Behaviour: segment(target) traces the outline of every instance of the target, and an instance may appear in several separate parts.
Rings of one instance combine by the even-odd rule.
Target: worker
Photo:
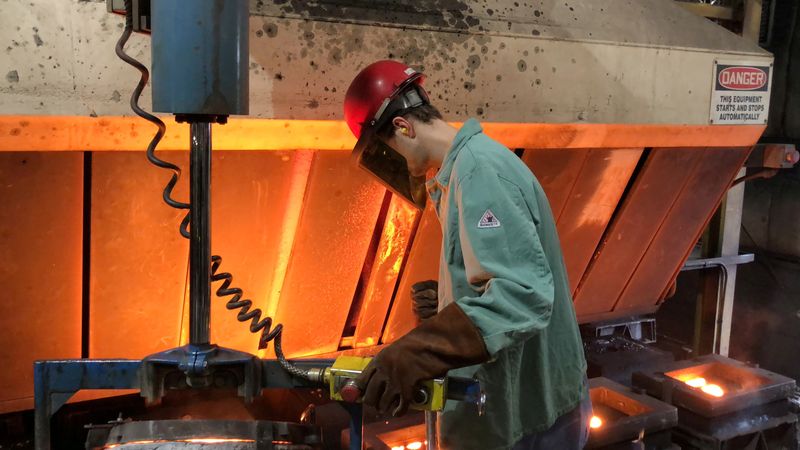
[[[426,316],[416,328],[382,349],[356,381],[363,393],[363,403],[396,416],[405,413],[415,388],[421,381],[446,375],[474,377],[479,380],[487,396],[485,415],[479,417],[474,405],[450,401],[440,416],[440,446],[449,449],[581,449],[586,442],[591,411],[585,373],[586,365],[555,223],[543,190],[529,169],[512,151],[485,135],[479,123],[471,118],[458,129],[445,122],[422,87],[424,75],[400,62],[386,60],[368,65],[353,80],[344,99],[345,120],[358,140],[353,153],[359,164],[396,194],[423,209],[428,196],[439,219],[443,235],[438,286],[433,281],[416,286],[417,311]],[[435,315],[431,306],[432,290],[438,291]]]

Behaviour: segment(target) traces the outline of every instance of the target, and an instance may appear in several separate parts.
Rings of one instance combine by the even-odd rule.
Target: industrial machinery
[[[169,112],[186,101],[201,101],[180,113],[196,113],[195,107],[225,105],[187,126],[169,126],[159,145],[178,168],[214,160],[211,220],[214,247],[253,306],[282,326],[280,347],[300,370],[330,367],[335,386],[334,359],[342,356],[368,357],[415,326],[409,291],[414,282],[437,278],[441,232],[433,210],[415,211],[352,168],[348,153],[354,141],[340,115],[344,89],[360,67],[378,59],[395,58],[425,71],[433,102],[454,122],[477,116],[487,133],[515,151],[540,179],[555,215],[579,321],[591,331],[591,348],[645,348],[653,313],[665,304],[681,270],[723,266],[732,284],[734,266],[750,258],[727,249],[713,261],[687,261],[697,242],[764,130],[772,77],[772,56],[749,41],[664,0],[629,2],[472,0],[412,2],[252,1],[245,16],[249,31],[236,36],[250,41],[249,58],[239,59],[241,74],[249,73],[250,118],[231,118],[213,131],[214,153],[210,152],[211,122],[242,107],[240,91],[218,91],[225,96],[172,97],[174,86],[158,85],[158,54],[153,54],[153,96]],[[193,304],[198,283],[189,276],[188,255],[201,250],[174,232],[184,214],[154,201],[164,180],[139,154],[150,140],[152,124],[132,117],[120,94],[129,91],[132,74],[108,51],[117,35],[113,18],[99,3],[34,1],[4,3],[4,11],[38,33],[43,43],[15,46],[8,35],[9,87],[0,90],[0,179],[14,179],[1,187],[0,247],[8,251],[9,298],[38,300],[0,305],[1,346],[9,363],[0,376],[0,412],[19,412],[33,407],[32,360],[93,358],[98,361],[95,387],[115,389],[134,386],[157,398],[160,386],[142,386],[136,374],[143,358],[154,374],[170,382],[187,378],[182,370],[215,356],[195,349],[206,341],[231,349],[233,380],[250,380],[241,395],[254,397],[263,387],[312,389],[312,382],[289,375],[277,361],[266,360],[261,338],[233,319],[225,301]],[[85,382],[83,365],[64,362],[37,366],[36,385],[50,390],[54,407]],[[424,442],[424,426],[407,418],[408,436],[379,421],[365,427],[377,433],[369,439],[389,448]],[[648,422],[647,414],[618,422],[624,427],[596,440],[598,447],[632,435],[629,427]],[[731,325],[723,309],[710,330],[723,350]],[[278,397],[273,404],[297,404],[286,421],[299,422],[308,400]],[[133,18],[158,43],[156,15],[142,14]],[[148,41],[134,34],[129,51],[146,64]],[[642,370],[624,362],[598,359],[598,367]],[[176,198],[188,194],[186,180],[174,183]],[[131,426],[113,432],[118,436],[142,436]],[[39,79],[39,64],[60,74]],[[193,135],[196,161],[183,149]],[[607,400],[618,386],[600,385]],[[250,427],[230,433],[239,436],[260,432]],[[203,273],[216,270],[208,252]],[[667,364],[647,348],[636,352]],[[674,422],[664,405],[653,410]],[[613,334],[623,328],[634,345]],[[204,376],[192,376],[191,383],[213,382]],[[72,401],[96,399],[79,392]],[[293,433],[272,427],[277,437]],[[243,87],[227,80],[218,87]],[[200,71],[184,77],[188,84]]]
[[[675,363],[663,371],[638,372],[632,377],[633,384],[650,395],[678,408],[679,425],[674,434],[674,442],[681,444],[682,448],[712,448],[716,449],[751,448],[797,448],[797,416],[792,410],[790,399],[796,388],[796,381],[778,374],[717,355],[707,355],[702,357]]]
[[[147,149],[147,160],[157,167],[173,172],[161,196],[169,207],[187,211],[179,226],[180,235],[189,240],[189,344],[150,355],[141,360],[64,360],[36,361],[34,368],[36,450],[51,449],[50,417],[79,389],[139,389],[148,404],[158,404],[169,390],[192,389],[233,389],[249,403],[265,388],[327,386],[331,399],[357,404],[362,395],[354,379],[365,369],[371,358],[340,356],[335,361],[317,360],[298,365],[286,360],[281,347],[282,326],[255,308],[238,287],[232,287],[233,275],[220,271],[222,257],[211,254],[211,124],[225,124],[230,115],[247,115],[249,103],[247,56],[248,52],[248,0],[200,0],[188,8],[179,0],[132,1],[116,2],[108,0],[108,11],[123,13],[127,21],[116,47],[116,54],[142,74],[129,103],[135,113],[158,127]],[[135,422],[121,421],[110,427],[93,428],[92,439],[103,448],[138,448],[152,444],[207,444],[213,441],[260,449],[309,449],[321,446],[319,432],[309,425],[264,422],[170,421]],[[125,46],[134,30],[151,33],[153,62],[153,107],[156,112],[175,114],[177,122],[190,124],[190,203],[179,202],[172,195],[182,171],[178,166],[156,156],[156,148],[167,130],[163,121],[139,106],[139,97],[150,79],[147,67],[126,53]],[[263,350],[273,340],[277,361],[261,360],[251,354],[211,344],[210,331],[211,282],[221,282],[216,295],[227,299],[226,308],[237,311],[237,320],[249,324],[249,331],[260,335],[258,348]],[[454,379],[454,389],[449,389],[447,377],[423,383],[416,391],[411,410],[441,411],[447,398],[475,401],[480,407],[485,400],[476,380]],[[359,407],[351,407],[351,449],[361,448]],[[115,9],[115,3],[121,3],[122,9]]]

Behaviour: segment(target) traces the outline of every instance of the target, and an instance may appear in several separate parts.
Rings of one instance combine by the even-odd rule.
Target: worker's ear
[[[392,123],[396,130],[402,135],[411,138],[415,138],[415,131],[411,122],[402,116],[398,116],[393,119]]]

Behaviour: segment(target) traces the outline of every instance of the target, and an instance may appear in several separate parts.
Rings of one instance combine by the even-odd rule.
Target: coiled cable
[[[180,223],[180,235],[189,240],[190,212],[191,204],[178,201],[171,196],[181,174],[180,167],[170,162],[161,159],[155,155],[155,150],[165,134],[166,124],[156,116],[139,107],[139,99],[149,80],[149,71],[142,63],[125,53],[124,48],[133,31],[133,15],[132,0],[124,0],[126,14],[125,27],[115,46],[115,52],[119,58],[139,71],[140,78],[130,98],[130,106],[134,113],[155,125],[157,130],[147,147],[146,155],[149,162],[162,169],[170,170],[172,174],[162,193],[163,201],[172,208],[188,211]],[[226,308],[230,310],[238,309],[237,318],[240,322],[250,321],[250,332],[261,333],[258,349],[265,349],[271,340],[275,341],[274,350],[279,364],[288,372],[297,377],[309,379],[309,372],[295,366],[285,358],[281,344],[281,338],[283,327],[279,324],[272,328],[272,318],[267,316],[262,319],[262,311],[257,308],[251,310],[252,300],[242,299],[243,291],[239,288],[231,286],[233,279],[232,274],[225,272],[218,272],[222,260],[220,256],[212,255],[211,282],[223,281],[215,293],[219,297],[233,296],[226,302]]]
[[[138,102],[142,92],[149,81],[149,71],[142,63],[125,53],[124,47],[133,32],[133,21],[132,0],[125,0],[126,20],[123,32],[116,44],[115,51],[119,58],[136,69],[140,72],[140,78],[130,98],[130,107],[137,115],[156,125],[157,131],[148,145],[146,154],[148,161],[157,166],[172,171],[172,176],[163,191],[162,198],[166,204],[176,209],[187,210],[187,213],[181,223],[180,232],[183,237],[189,238],[190,204],[173,199],[172,194],[181,174],[181,169],[177,165],[158,158],[155,154],[155,150],[165,134],[166,126],[164,122],[156,116],[146,111],[139,106]]]
[[[242,289],[235,287],[231,288],[233,277],[229,272],[218,272],[222,259],[217,255],[212,255],[212,269],[211,282],[222,281],[216,292],[217,297],[224,297],[231,296],[226,303],[226,309],[231,310],[238,309],[237,318],[240,322],[245,322],[250,321],[249,330],[253,333],[257,333],[261,332],[258,349],[263,349],[267,347],[268,342],[274,339],[280,335],[283,327],[280,323],[270,330],[272,323],[272,318],[267,316],[261,319],[262,311],[257,308],[251,310],[252,305],[252,301],[248,299],[242,299],[243,293]]]

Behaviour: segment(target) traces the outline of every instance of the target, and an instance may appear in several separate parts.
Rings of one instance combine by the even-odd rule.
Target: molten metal
[[[720,397],[724,396],[725,392],[718,384],[708,383],[706,379],[701,377],[688,376],[690,377],[678,377],[678,379],[693,388],[699,388],[703,392],[709,395],[716,397]]]
[[[597,416],[592,416],[589,424],[590,428],[595,429],[600,428],[603,424],[603,422],[601,418]]]
[[[700,388],[706,385],[707,384],[705,378],[699,377],[695,378],[693,378],[685,381],[685,385],[686,384],[694,388]]]
[[[708,385],[701,387],[701,390],[706,393],[715,397],[720,397],[724,396],[725,393],[723,389],[719,386],[715,384],[708,384]]]

